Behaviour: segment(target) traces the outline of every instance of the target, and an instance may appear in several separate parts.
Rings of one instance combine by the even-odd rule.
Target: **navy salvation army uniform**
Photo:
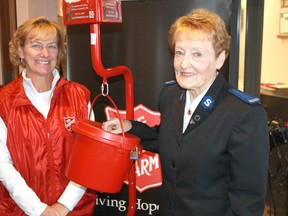
[[[160,216],[230,216],[234,215],[253,216],[262,216],[265,199],[267,184],[269,149],[269,136],[267,122],[267,114],[257,98],[253,98],[231,87],[224,79],[223,75],[219,73],[192,115],[187,128],[183,133],[183,119],[186,96],[186,91],[180,88],[176,83],[164,87],[159,98],[159,110],[161,114],[161,124],[155,128],[151,128],[140,122],[132,122],[132,127],[130,131],[141,138],[143,146],[149,149],[158,149],[162,165],[163,183],[161,187]]]

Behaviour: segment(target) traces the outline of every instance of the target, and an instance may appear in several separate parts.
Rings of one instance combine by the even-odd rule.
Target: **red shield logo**
[[[139,159],[135,161],[136,175],[136,189],[140,192],[153,188],[161,186],[162,182],[162,176],[160,160],[159,155],[155,153],[143,150],[140,154]],[[134,107],[134,119],[145,123],[151,127],[160,124],[160,113],[152,110],[148,108],[141,104]],[[108,105],[105,109],[106,118],[109,119],[117,116],[117,110],[109,106]],[[126,110],[119,110],[119,113],[122,119],[126,117]],[[125,180],[125,183],[128,184],[128,180]]]
[[[75,123],[75,116],[67,116],[69,117],[64,117],[64,124],[67,130],[71,132],[72,132],[72,128],[71,125]]]

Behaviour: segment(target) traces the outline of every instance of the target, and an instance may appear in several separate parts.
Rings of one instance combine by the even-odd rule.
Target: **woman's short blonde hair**
[[[9,55],[11,63],[17,66],[27,67],[24,61],[20,58],[18,52],[18,46],[24,46],[26,39],[36,39],[45,40],[57,37],[58,48],[57,65],[59,65],[65,56],[64,35],[63,31],[60,26],[56,22],[48,20],[45,16],[38,17],[32,18],[23,23],[15,32],[12,38],[9,43]]]
[[[217,58],[221,52],[225,51],[226,55],[225,57],[227,58],[230,48],[230,37],[227,31],[224,21],[216,14],[211,12],[206,9],[195,9],[188,14],[178,18],[170,27],[169,36],[168,40],[171,51],[174,53],[176,41],[184,39],[193,40],[206,40],[211,41],[215,52]]]

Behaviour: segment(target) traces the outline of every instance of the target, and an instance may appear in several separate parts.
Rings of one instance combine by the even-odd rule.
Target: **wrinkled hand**
[[[52,208],[55,208],[59,213],[60,211],[61,216],[65,216],[69,213],[69,209],[67,207],[60,203],[56,203],[52,205]]]
[[[51,206],[47,206],[44,211],[41,215],[42,216],[65,216],[69,213],[69,209],[68,209],[63,205],[59,203],[56,203]]]
[[[56,209],[51,206],[47,206],[43,212],[40,216],[62,216],[60,212]]]
[[[102,129],[103,129],[107,131],[111,132],[115,134],[119,134],[122,133],[122,129],[121,127],[120,120],[117,118],[111,118],[111,119],[105,122],[104,121],[102,125]],[[132,125],[130,121],[128,120],[122,120],[123,127],[124,131],[125,132],[129,131],[132,127]]]

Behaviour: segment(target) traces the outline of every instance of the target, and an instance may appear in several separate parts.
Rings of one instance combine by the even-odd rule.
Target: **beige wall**
[[[265,0],[264,18],[264,22],[262,52],[261,82],[283,82],[288,84],[288,38],[283,39],[276,37],[279,33],[280,4],[280,0]]]
[[[17,20],[17,26],[21,25],[23,22],[30,18],[37,16],[46,16],[50,19],[56,21],[57,21],[58,17],[57,18],[58,12],[58,0],[16,0]]]
[[[282,82],[288,84],[288,38],[284,39],[278,38],[279,30],[280,6],[280,0],[265,0],[264,9],[263,35],[262,52],[261,79],[261,83],[269,83]],[[239,79],[238,85],[241,90],[243,90],[244,71],[245,37],[245,33],[246,25],[245,27],[246,8],[246,4],[247,0],[241,0],[242,14],[242,27],[240,33],[240,38]]]
[[[244,57],[245,51],[245,38],[246,20],[246,0],[242,0],[241,3],[241,20],[240,27],[241,25],[240,34],[239,56],[239,71],[238,88],[241,90],[245,89],[244,88],[244,69],[245,55]]]

